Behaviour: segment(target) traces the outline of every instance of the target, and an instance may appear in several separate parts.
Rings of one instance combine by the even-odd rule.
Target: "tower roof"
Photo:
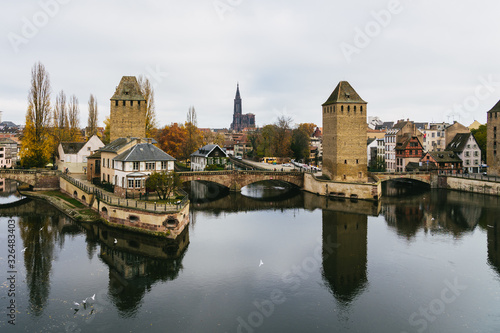
[[[500,101],[489,111],[488,112],[488,113],[492,112],[496,112],[500,111]]]
[[[239,86],[239,82],[237,85],[237,89],[235,99],[241,99],[240,95]]]
[[[357,93],[347,81],[340,81],[339,83],[328,99],[323,105],[323,106],[332,104],[337,103],[366,103]]]
[[[146,101],[140,90],[139,84],[135,76],[123,76],[114,94],[110,100],[125,100]]]

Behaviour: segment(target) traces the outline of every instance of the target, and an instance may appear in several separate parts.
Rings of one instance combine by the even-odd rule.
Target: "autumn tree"
[[[214,144],[218,145],[222,147],[224,144],[225,140],[225,136],[221,133],[210,131],[206,131],[201,133],[202,137],[202,145],[213,144]]]
[[[275,124],[274,143],[274,149],[276,157],[289,157],[291,154],[291,139],[292,135],[291,127],[292,117],[280,116]]]
[[[161,149],[170,155],[176,158],[181,158],[184,154],[185,141],[187,136],[186,128],[182,124],[180,127],[178,123],[174,123],[166,126],[162,129],[158,130],[156,137],[160,148]]]
[[[186,132],[186,138],[184,146],[183,153],[181,156],[182,159],[188,159],[192,153],[193,153],[201,146],[202,142],[202,137],[200,132],[197,127],[197,120],[195,108],[191,106],[187,114],[187,120],[185,124]]]
[[[258,144],[257,149],[257,156],[262,157],[268,156],[269,157],[274,156],[275,152],[274,145],[275,141],[276,125],[266,125],[261,129],[260,134],[257,140]]]
[[[296,160],[302,160],[306,161],[309,159],[310,147],[310,138],[314,131],[317,125],[310,123],[301,123],[297,128],[292,131],[291,148],[293,155]]]
[[[110,117],[108,116],[106,116],[104,122],[104,124],[105,126],[102,140],[104,144],[106,144],[110,143],[110,126],[111,128]]]
[[[68,117],[67,113],[66,96],[62,89],[58,95],[57,94],[53,114],[53,133],[56,144],[58,144],[63,141],[67,141],[69,132]]]
[[[146,128],[145,129],[146,137],[151,138],[154,136],[154,132],[157,126],[156,115],[155,111],[154,90],[148,78],[141,75],[138,79],[138,83],[140,87],[141,92],[143,96],[146,100],[146,120],[145,124]]]
[[[148,191],[152,191],[156,192],[161,200],[167,200],[175,191],[175,190],[181,186],[182,182],[179,175],[175,172],[161,171],[163,172],[154,172],[150,175],[146,181],[146,187]]]
[[[26,122],[20,152],[21,160],[21,164],[26,167],[43,167],[48,163],[51,155],[51,143],[53,139],[49,132],[51,113],[50,96],[51,92],[49,75],[42,63],[38,62],[32,67],[31,74],[31,87],[28,96],[28,107],[26,115]]]
[[[98,131],[98,106],[97,101],[94,96],[95,95],[91,94],[88,103],[88,115],[87,134],[90,138],[94,135],[97,135]]]
[[[72,95],[69,101],[68,106],[68,114],[69,136],[69,141],[74,142],[81,141],[81,135],[79,117],[79,109],[78,100],[76,96]]]

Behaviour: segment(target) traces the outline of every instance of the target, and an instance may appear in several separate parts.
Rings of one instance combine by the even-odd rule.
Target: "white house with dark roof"
[[[221,165],[225,166],[227,164],[228,156],[225,150],[220,147],[219,145],[209,144],[199,149],[191,155],[191,171],[202,171],[206,169],[206,167],[213,165]]]
[[[59,170],[63,171],[67,169],[72,173],[83,173],[86,171],[87,163],[87,157],[94,153],[96,151],[104,146],[104,144],[95,134],[86,142],[61,142],[58,147],[58,153],[56,159],[56,164]]]
[[[115,186],[114,193],[124,197],[127,192],[145,192],[145,183],[150,174],[154,172],[170,171],[174,171],[174,164],[175,158],[166,153],[154,145],[150,141],[146,143],[138,143],[118,155],[112,159],[112,165],[114,177],[112,182]]]
[[[451,141],[446,148],[447,151],[452,151],[462,160],[463,164],[463,171],[470,173],[479,173],[480,169],[481,161],[481,150],[473,134],[471,133],[458,133]]]

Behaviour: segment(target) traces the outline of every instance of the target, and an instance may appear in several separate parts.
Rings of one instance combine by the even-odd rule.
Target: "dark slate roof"
[[[61,142],[61,145],[65,154],[76,154],[82,149],[85,144],[84,142]]]
[[[217,145],[213,144],[208,144],[210,145],[205,145],[205,146],[199,149],[190,156],[193,156],[206,157],[217,147],[227,156],[225,149],[224,149]]]
[[[445,151],[434,151],[428,152],[436,162],[441,163],[453,163],[462,162],[462,160],[457,156],[455,152],[451,151]]]
[[[392,128],[394,124],[394,122],[384,122],[384,123],[380,125],[376,125],[375,128],[375,130],[384,130]]]
[[[452,141],[448,144],[445,150],[450,151],[458,152],[462,152],[465,148],[471,134],[472,133],[459,133],[457,134],[456,134]]]
[[[132,140],[136,140],[136,138],[118,138],[103,147],[99,149],[99,151],[106,152],[116,152]]]
[[[492,109],[488,111],[488,113],[493,112],[499,112],[500,110],[500,100]]]
[[[17,128],[20,126],[10,121],[4,121],[0,123],[0,126],[12,128]]]
[[[370,145],[372,142],[376,140],[376,138],[368,138],[367,141],[367,145]]]
[[[421,130],[422,129],[426,129],[428,125],[429,124],[425,122],[421,123],[416,123],[418,122],[414,123],[417,129]]]
[[[135,76],[123,76],[114,94],[110,100],[126,100],[145,101],[144,97],[140,91],[140,87],[137,80]]]
[[[341,81],[337,86],[328,99],[323,105],[323,106],[332,104],[337,103],[366,103],[357,93],[347,81]]]
[[[152,144],[148,143],[139,143],[134,146],[123,153],[112,159],[118,161],[130,162],[147,161],[173,161],[176,159],[171,156]]]

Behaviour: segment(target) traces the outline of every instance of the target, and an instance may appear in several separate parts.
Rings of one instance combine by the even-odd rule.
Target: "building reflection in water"
[[[500,276],[500,223],[498,220],[498,209],[492,208],[486,208],[485,211],[485,216],[484,220],[486,225],[487,238],[488,260],[488,264],[494,269],[496,273]]]
[[[18,254],[23,256],[26,273],[26,283],[28,288],[30,309],[35,316],[41,316],[47,303],[51,284],[50,279],[53,261],[56,257],[55,250],[55,245],[59,245],[59,248],[62,248],[64,241],[63,231],[65,226],[72,223],[70,219],[64,216],[50,206],[46,202],[28,200],[21,205],[9,208],[3,210],[10,212],[19,217],[19,230],[22,241],[22,248],[18,246]]]
[[[109,266],[109,287],[108,291],[110,298],[124,318],[131,316],[139,309],[145,293],[151,290],[151,286],[158,281],[169,281],[177,278],[182,268],[182,261],[189,242],[189,229],[187,228],[174,240],[150,236],[113,229],[102,225],[91,225],[90,229],[94,237],[98,239],[101,246],[99,256],[101,260]]]
[[[341,306],[348,307],[353,300],[362,292],[367,284],[367,215],[326,210],[322,211],[323,267],[323,279]],[[337,244],[331,253],[329,251],[331,242]]]

